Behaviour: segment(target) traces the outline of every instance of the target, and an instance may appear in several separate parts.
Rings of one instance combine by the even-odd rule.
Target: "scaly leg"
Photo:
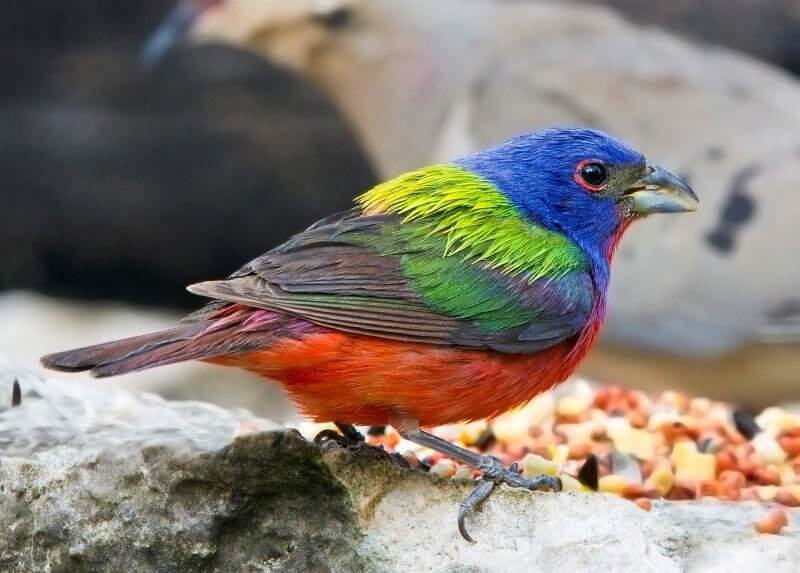
[[[477,469],[483,473],[483,479],[477,482],[474,490],[462,503],[459,510],[458,523],[459,531],[467,541],[474,542],[466,530],[464,522],[468,513],[475,508],[490,495],[497,483],[505,483],[510,486],[533,490],[549,488],[555,492],[561,491],[562,485],[560,478],[556,476],[540,475],[530,479],[523,478],[516,463],[509,468],[505,468],[495,457],[479,454],[457,446],[420,429],[416,423],[405,420],[399,420],[392,424],[404,438],[426,447],[433,449],[453,459]]]

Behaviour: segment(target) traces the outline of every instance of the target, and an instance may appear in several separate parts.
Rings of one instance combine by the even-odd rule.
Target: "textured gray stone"
[[[457,507],[470,485],[400,468],[374,449],[346,450],[336,445],[320,448],[290,429],[281,429],[242,410],[228,410],[196,402],[170,402],[149,394],[137,398],[103,383],[70,382],[44,379],[0,364],[0,569],[16,571],[227,570],[437,571],[618,570],[654,571],[767,569],[794,572],[800,567],[800,512],[792,512],[791,525],[779,536],[757,535],[751,523],[766,510],[760,504],[691,504],[657,503],[646,513],[627,501],[600,495],[531,493],[501,488],[468,523],[479,543],[471,545],[460,539],[455,526]],[[20,407],[10,408],[12,378],[18,377],[24,393]]]

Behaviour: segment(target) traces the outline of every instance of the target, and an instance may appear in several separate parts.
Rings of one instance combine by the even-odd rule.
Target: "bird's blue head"
[[[633,218],[652,213],[692,211],[698,208],[697,197],[684,181],[662,168],[646,161],[644,156],[613,137],[599,131],[582,128],[556,128],[519,136],[501,145],[460,159],[456,163],[492,182],[509,197],[518,210],[532,222],[563,234],[584,249],[591,258],[607,257],[620,233]]]

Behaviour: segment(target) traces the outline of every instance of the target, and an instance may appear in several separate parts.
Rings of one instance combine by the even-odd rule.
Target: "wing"
[[[574,271],[559,277],[529,281],[526,275],[511,277],[458,255],[446,255],[445,240],[426,231],[421,225],[402,223],[397,215],[362,216],[356,209],[323,220],[242,268],[226,280],[201,283],[189,287],[189,291],[220,300],[284,312],[333,329],[379,337],[474,348],[489,348],[505,352],[530,352],[545,348],[577,334],[583,328],[591,311],[594,293],[592,279],[585,271]]]

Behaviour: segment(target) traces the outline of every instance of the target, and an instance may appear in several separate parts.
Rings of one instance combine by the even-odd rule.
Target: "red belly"
[[[507,411],[567,378],[578,364],[590,340],[570,339],[543,351],[528,355],[516,355],[484,350],[473,350],[382,339],[339,332],[326,332],[307,335],[297,340],[283,340],[268,349],[241,354],[211,358],[208,362],[240,367],[279,381],[304,413],[318,421],[334,421],[364,425],[382,425],[397,417],[416,419],[423,427],[488,417]]]

